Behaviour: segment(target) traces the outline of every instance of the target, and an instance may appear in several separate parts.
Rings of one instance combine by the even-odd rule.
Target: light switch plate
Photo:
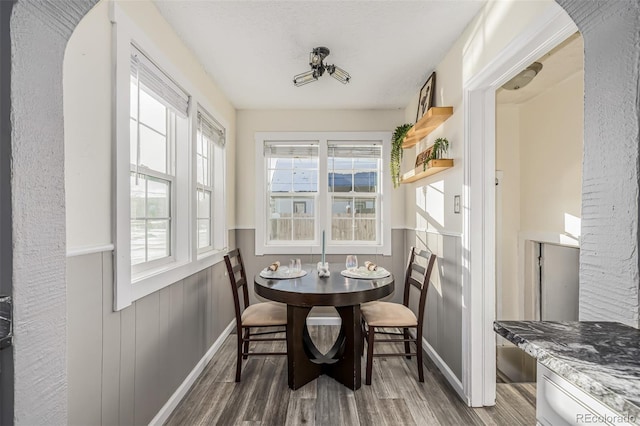
[[[454,198],[454,213],[459,214],[460,212],[460,195],[455,195]]]

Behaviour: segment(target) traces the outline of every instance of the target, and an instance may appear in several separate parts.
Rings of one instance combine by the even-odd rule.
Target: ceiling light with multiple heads
[[[349,83],[351,77],[346,71],[334,65],[325,65],[323,62],[326,57],[330,54],[330,50],[325,47],[318,47],[313,49],[310,55],[309,64],[311,68],[309,71],[296,75],[293,80],[295,86],[301,86],[317,80],[327,71],[332,77],[344,84]]]
[[[539,62],[535,62],[519,73],[514,77],[507,82],[502,86],[504,89],[511,90],[517,90],[525,86],[531,82],[537,75],[541,70],[544,66]]]

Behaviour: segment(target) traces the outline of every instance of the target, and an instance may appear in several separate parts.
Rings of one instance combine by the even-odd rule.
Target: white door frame
[[[463,220],[463,322],[462,326],[463,384],[470,406],[495,406],[496,370],[495,351],[496,340],[492,325],[495,318],[495,222],[496,218],[495,203],[495,91],[506,81],[578,30],[577,26],[560,6],[554,2],[514,40],[505,47],[486,67],[463,84],[463,95],[465,132],[464,141]]]

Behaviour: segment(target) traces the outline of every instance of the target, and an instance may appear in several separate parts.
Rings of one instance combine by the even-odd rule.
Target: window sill
[[[216,264],[222,261],[227,249],[222,250],[213,251],[202,254],[194,261],[175,262],[138,275],[132,278],[132,302],[162,289]]]
[[[335,245],[326,247],[326,254],[329,255],[335,254],[339,255],[356,254],[368,254],[375,255],[375,254],[388,256],[392,254],[390,245],[348,245]],[[281,245],[264,245],[258,246],[256,243],[256,255],[279,254],[321,254],[322,248],[319,246]]]

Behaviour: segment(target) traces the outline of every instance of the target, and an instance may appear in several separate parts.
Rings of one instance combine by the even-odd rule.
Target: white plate
[[[293,279],[302,277],[306,275],[307,271],[303,270],[297,273],[289,274],[289,267],[281,267],[276,271],[271,271],[267,269],[262,270],[259,275],[264,278],[275,279]]]
[[[383,278],[391,275],[389,271],[379,266],[376,271],[370,271],[362,266],[354,270],[343,270],[340,274],[348,278],[365,279],[374,279]]]

